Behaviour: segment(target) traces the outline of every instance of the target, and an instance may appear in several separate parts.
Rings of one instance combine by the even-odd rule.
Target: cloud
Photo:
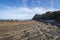
[[[26,5],[27,7],[27,0],[22,0],[24,8]]]
[[[0,13],[0,19],[21,19],[19,20],[24,19],[32,19],[35,14],[42,14],[46,12],[47,11],[52,11],[53,10],[53,11],[57,9],[48,9],[47,9],[43,7],[36,7],[32,8],[24,7],[18,7],[16,8],[5,6],[6,9],[5,10],[1,10]]]
[[[9,6],[5,7],[7,9],[0,11],[3,13],[14,14],[33,14],[40,13],[40,14],[45,12],[47,10],[45,8],[41,7],[36,7],[32,8],[24,7],[16,7],[18,8],[8,7]]]

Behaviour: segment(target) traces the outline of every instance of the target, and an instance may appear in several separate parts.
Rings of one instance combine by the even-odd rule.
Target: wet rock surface
[[[42,22],[38,22],[33,20],[28,20],[30,21],[24,21],[12,22],[13,21],[9,22],[0,22],[0,40],[60,40],[60,28],[59,28],[56,26],[52,26],[52,25],[48,23],[46,26],[46,24]]]

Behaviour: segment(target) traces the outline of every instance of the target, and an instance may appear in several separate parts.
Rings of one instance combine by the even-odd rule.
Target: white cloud
[[[6,7],[6,10],[1,10],[0,13],[0,18],[3,19],[1,18],[10,19],[30,19],[36,14],[42,14],[46,12],[46,11],[50,11],[53,10],[53,11],[57,9],[46,9],[42,7],[38,7],[30,8],[22,7],[14,8],[10,7]]]
[[[16,8],[6,7],[6,10],[2,10],[1,12],[3,13],[14,14],[32,14],[41,13],[39,14],[46,12],[46,9],[42,7],[35,7],[33,8],[21,7]]]

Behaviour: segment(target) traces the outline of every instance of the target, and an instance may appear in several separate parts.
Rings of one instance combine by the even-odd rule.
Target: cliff
[[[41,15],[37,14],[33,17],[33,20],[53,20],[60,21],[60,11],[52,11],[54,12],[50,11],[49,12],[45,12],[47,13]]]

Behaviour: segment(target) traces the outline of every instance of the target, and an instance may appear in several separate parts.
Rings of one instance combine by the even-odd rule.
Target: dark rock
[[[59,19],[60,15],[60,11],[48,11],[50,12],[46,12],[45,14],[39,15],[41,14],[36,14],[33,18],[32,20],[57,20],[55,21],[60,22],[60,17]]]

